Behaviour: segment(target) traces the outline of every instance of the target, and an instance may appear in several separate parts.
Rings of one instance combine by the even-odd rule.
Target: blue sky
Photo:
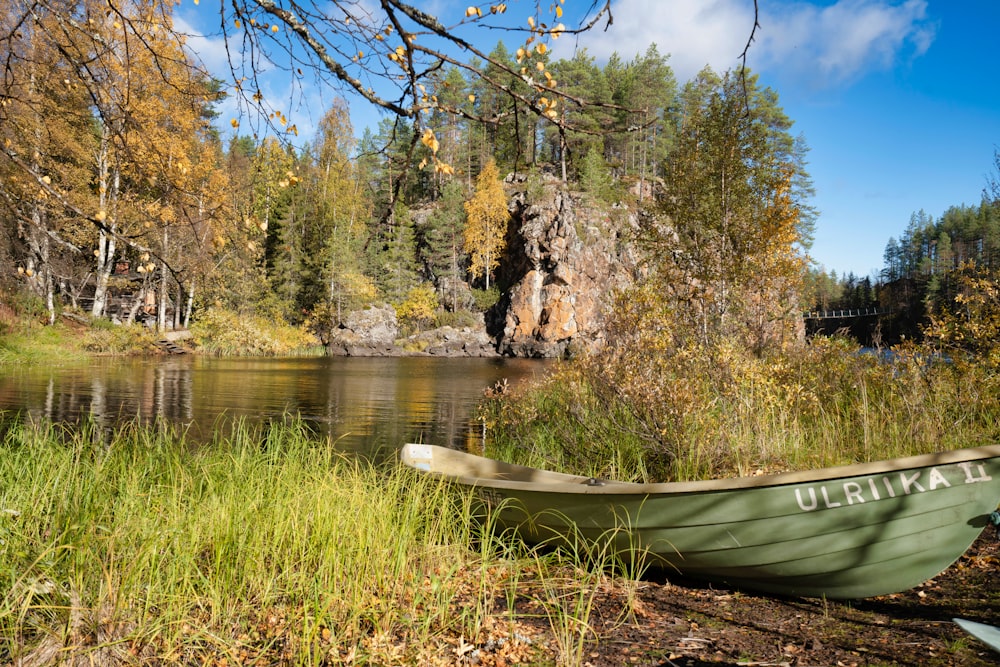
[[[978,205],[993,165],[993,148],[1000,145],[1000,72],[995,45],[1000,21],[1000,3],[995,0],[841,0],[837,2],[780,2],[760,0],[760,32],[748,55],[748,66],[760,74],[763,83],[775,89],[788,116],[796,122],[791,132],[803,135],[810,147],[809,168],[816,189],[817,229],[811,255],[825,269],[865,276],[882,269],[886,241],[903,233],[913,212],[923,210],[936,218],[952,205]],[[638,51],[652,41],[667,54],[679,81],[687,80],[707,63],[719,71],[734,67],[748,35],[753,3],[749,0],[620,0],[614,3],[615,21],[609,33],[583,37],[579,43],[600,59],[626,44]]]
[[[887,240],[901,235],[913,213],[921,209],[936,218],[952,205],[978,204],[993,166],[993,151],[1000,143],[1000,68],[993,45],[1000,22],[999,0],[865,0],[809,1],[760,0],[760,28],[746,64],[779,94],[781,104],[810,147],[809,168],[817,192],[813,204],[820,211],[811,255],[818,264],[841,275],[851,272],[860,277],[879,272]],[[573,48],[584,47],[602,64],[614,50],[628,59],[655,42],[682,83],[707,64],[720,71],[735,67],[752,25],[753,0],[613,0],[614,24],[608,29],[552,43],[554,57],[570,57]],[[312,90],[287,113],[302,129],[311,127],[316,109],[325,109],[338,91]],[[416,2],[448,25],[462,16],[469,0]],[[191,44],[214,71],[221,71],[219,39],[193,38]],[[209,6],[184,3],[177,14],[181,27],[197,26]],[[357,132],[378,118],[361,100],[348,98]],[[292,98],[287,83],[278,78],[269,81],[271,99]],[[566,0],[566,24],[571,25],[574,8],[589,8],[592,0]],[[507,11],[528,13],[535,3],[512,0]],[[499,36],[486,32],[481,47],[488,52]],[[224,119],[235,111],[223,109]]]

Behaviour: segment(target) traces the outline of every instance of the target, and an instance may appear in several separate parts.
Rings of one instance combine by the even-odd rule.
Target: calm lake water
[[[486,389],[505,379],[512,385],[545,372],[551,362],[520,359],[362,358],[335,357],[223,359],[188,355],[163,358],[96,360],[86,364],[61,367],[0,367],[0,415],[68,423],[89,419],[105,427],[137,418],[147,423],[159,418],[188,428],[189,437],[203,440],[237,416],[256,421],[285,419],[288,415],[299,415],[321,433],[332,436],[343,449],[371,452],[396,448],[408,440],[461,447],[482,435],[474,412]]]

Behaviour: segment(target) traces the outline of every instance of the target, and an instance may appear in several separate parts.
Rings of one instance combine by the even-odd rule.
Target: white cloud
[[[580,37],[577,43],[602,62],[615,51],[626,60],[642,54],[650,44],[656,44],[660,53],[669,53],[671,67],[679,80],[686,81],[707,65],[719,70],[725,70],[738,64],[738,57],[747,41],[753,24],[753,4],[744,0],[659,0],[652,2],[645,0],[618,0],[612,3],[614,24],[605,31],[602,23]],[[554,46],[556,57],[569,57],[567,51],[574,45],[565,40]]]
[[[888,69],[902,59],[920,56],[930,47],[935,35],[935,26],[927,20],[927,0],[908,0],[900,4],[879,0],[842,0],[825,8],[801,3],[787,5],[782,9],[762,18],[759,60],[764,68],[781,69],[800,76],[809,75],[817,85],[828,85],[853,80],[873,70]]]
[[[927,19],[927,0],[838,0],[834,1],[778,0],[761,4],[760,26],[746,62],[753,70],[796,79],[818,87],[841,84],[924,53],[934,40],[935,25]],[[613,0],[614,24],[605,32],[603,21],[578,39],[564,38],[552,43],[554,57],[570,57],[574,46],[584,47],[601,63],[616,50],[625,60],[641,54],[654,42],[662,54],[670,54],[669,62],[679,81],[685,82],[707,65],[720,72],[740,66],[740,57],[754,25],[753,0]],[[295,89],[289,76],[281,68],[258,62],[261,87],[266,99],[285,111],[299,127],[300,137],[307,138],[330,100],[341,91],[308,77]],[[232,79],[224,39],[200,21],[201,15],[182,16],[175,14],[176,27],[189,35],[188,44],[211,72],[231,85]],[[465,5],[454,0],[426,0],[421,7],[439,10],[443,17],[451,17]],[[220,106],[223,124],[240,114],[232,96]],[[354,10],[363,11],[374,0],[360,0]],[[352,106],[365,107],[367,103],[348,95]]]
[[[219,35],[212,37],[204,34],[179,15],[175,14],[173,21],[175,29],[186,36],[186,45],[209,71],[219,76],[229,71],[229,66],[225,40]]]
[[[890,0],[839,0],[833,4],[822,5],[800,1],[761,4],[760,27],[748,55],[748,66],[757,71],[767,70],[809,77],[816,85],[828,85],[852,80],[872,70],[890,67],[904,56],[915,57],[926,52],[934,38],[934,25],[927,21],[927,0],[907,0],[901,3]],[[753,27],[753,3],[747,0],[618,0],[613,3],[614,23],[606,32],[597,29],[580,37],[579,43],[601,62],[616,50],[625,59],[641,54],[649,44],[656,43],[661,53],[669,53],[671,66],[680,81],[688,80],[707,64],[719,72],[736,67]],[[558,56],[567,56],[567,44],[559,44]]]

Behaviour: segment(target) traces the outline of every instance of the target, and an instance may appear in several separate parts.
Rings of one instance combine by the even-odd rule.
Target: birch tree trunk
[[[169,297],[168,282],[168,268],[165,260],[161,260],[160,265],[160,284],[157,296],[157,330],[162,332],[166,330],[166,308]],[[162,251],[165,257],[169,239],[166,226],[163,230],[163,242]]]
[[[100,148],[98,156],[98,176],[100,215],[104,218],[105,224],[111,231],[101,228],[99,232],[97,255],[97,265],[95,273],[95,293],[91,314],[95,317],[102,317],[105,313],[108,296],[108,287],[114,264],[116,245],[116,239],[114,235],[115,223],[113,216],[108,213],[112,203],[116,200],[120,185],[120,175],[117,167],[111,167],[110,142],[110,129],[105,125],[102,129]]]

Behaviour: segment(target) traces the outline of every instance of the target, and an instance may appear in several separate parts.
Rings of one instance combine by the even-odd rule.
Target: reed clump
[[[21,665],[64,664],[431,664],[442,657],[487,646],[510,661],[532,661],[543,647],[532,643],[534,632],[507,608],[521,579],[552,580],[545,557],[516,553],[473,517],[469,495],[393,463],[374,463],[340,454],[295,422],[258,427],[244,426],[210,444],[191,444],[169,427],[129,425],[111,433],[93,426],[64,431],[50,426],[14,425],[3,435],[0,458],[0,663]]]
[[[669,355],[614,351],[565,363],[552,374],[521,391],[489,398],[480,409],[487,428],[487,450],[498,458],[601,477],[640,481],[673,481],[756,474],[830,466],[995,443],[1000,435],[1000,377],[993,367],[967,359],[947,358],[921,346],[907,345],[878,353],[867,353],[845,338],[815,338],[807,345],[759,354],[725,341],[679,347]]]
[[[291,326],[278,314],[270,316],[248,313],[240,313],[219,307],[210,307],[200,312],[191,326],[192,335],[201,352],[219,356],[280,356],[322,354],[324,349],[321,345],[319,339],[304,326]]]

